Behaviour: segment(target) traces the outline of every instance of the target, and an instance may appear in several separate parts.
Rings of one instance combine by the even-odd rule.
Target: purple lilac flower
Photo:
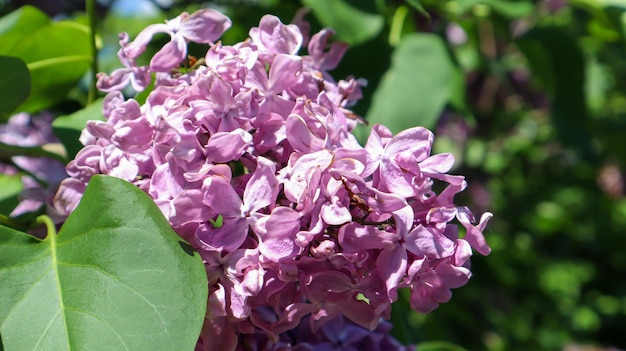
[[[277,17],[263,16],[258,28],[251,28],[249,40],[228,46],[216,41],[231,21],[214,11],[202,10],[191,15],[184,14],[163,25],[148,26],[132,43],[121,37],[123,73],[99,77],[109,92],[102,107],[106,122],[89,122],[80,140],[86,145],[66,168],[71,177],[63,182],[55,200],[58,209],[68,214],[74,209],[92,174],[107,174],[128,180],[150,195],[180,236],[191,243],[203,258],[209,279],[208,313],[197,350],[236,350],[242,342],[257,350],[329,350],[336,349],[381,350],[404,349],[387,335],[392,303],[398,299],[397,289],[410,289],[412,309],[427,313],[451,298],[451,289],[464,285],[470,277],[469,260],[473,249],[486,256],[490,250],[481,234],[492,214],[486,212],[477,223],[470,209],[453,204],[453,197],[468,186],[462,176],[448,174],[455,160],[448,154],[431,155],[434,134],[420,126],[393,135],[387,127],[375,124],[366,145],[361,146],[351,132],[358,122],[350,108],[360,97],[364,81],[352,77],[337,81],[327,72],[336,66],[346,49],[345,43],[328,43],[333,30],[325,29],[311,36],[300,31],[307,25],[284,25]],[[123,84],[142,82],[149,72],[157,72],[155,86],[143,106],[122,96]],[[173,40],[156,54],[149,67],[138,69],[133,62],[156,32],[169,33]],[[171,71],[182,63],[188,41],[210,44],[203,63],[188,72]],[[297,55],[304,44],[308,45],[308,55]],[[433,191],[436,182],[442,185],[442,192]],[[459,235],[458,222],[466,234]]]

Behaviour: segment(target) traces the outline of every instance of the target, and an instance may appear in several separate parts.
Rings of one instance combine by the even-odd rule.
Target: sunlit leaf
[[[0,226],[0,331],[3,347],[9,350],[192,350],[197,340],[206,312],[207,280],[201,258],[174,233],[157,207],[147,195],[131,184],[117,178],[94,175],[78,208],[71,214],[57,235],[49,222],[49,233],[45,240],[38,240],[30,235]]]
[[[69,159],[73,158],[76,154],[83,146],[80,142],[79,139],[81,132],[86,126],[86,122],[89,120],[104,120],[102,112],[102,104],[103,100],[99,99],[86,107],[70,115],[57,117],[52,124],[53,130],[55,134],[64,145]]]
[[[15,56],[21,58],[27,65],[31,75],[31,92],[29,98],[18,109],[22,111],[34,112],[51,106],[63,99],[71,89],[73,89],[89,68],[91,57],[91,52],[88,27],[73,21],[44,21],[42,15],[39,10],[28,6],[24,6],[0,20],[0,48],[0,54]]]
[[[0,47],[0,51],[4,53],[9,53],[14,47],[19,46],[19,44],[24,37],[37,30],[48,25],[50,21],[46,14],[35,7],[26,5],[0,18],[0,41],[2,44]]]
[[[384,25],[385,20],[382,15],[365,11],[361,6],[372,2],[368,1],[355,2],[349,3],[343,0],[303,0],[304,4],[312,9],[321,23],[336,30],[338,39],[342,40],[352,45],[356,45],[371,39],[380,33]],[[360,4],[358,8],[353,4]]]
[[[412,34],[404,37],[393,54],[391,67],[385,75],[374,93],[372,104],[366,118],[371,123],[381,123],[386,125],[395,133],[407,128],[419,125],[429,128],[433,127],[446,104],[460,88],[456,85],[462,84],[462,80],[457,77],[460,73],[451,61],[443,42],[439,37],[429,34]]]

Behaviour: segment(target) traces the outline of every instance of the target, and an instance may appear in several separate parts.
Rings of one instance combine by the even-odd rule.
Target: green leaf
[[[22,190],[22,180],[21,182],[22,174],[11,175],[5,174],[0,174],[0,213],[8,215],[15,208],[18,203],[18,196]]]
[[[409,4],[421,14],[428,18],[430,21],[431,16],[430,15],[425,9],[422,4],[420,0],[407,0],[405,1]]]
[[[503,16],[511,19],[515,19],[530,15],[535,9],[534,5],[530,2],[526,1],[483,0],[456,0],[459,12],[464,13],[478,5],[483,5],[488,7],[495,12]]]
[[[337,33],[337,38],[354,46],[369,40],[378,35],[384,26],[385,20],[382,15],[365,11],[363,7],[373,1],[360,1],[355,3],[359,4],[359,8],[354,6],[345,1],[339,0],[303,0],[303,4],[313,10],[318,20],[325,26],[333,28]]]
[[[518,46],[527,59],[533,73],[533,77],[543,84],[551,100],[550,108],[552,121],[563,144],[578,148],[582,155],[586,157],[594,157],[595,153],[589,128],[589,118],[585,94],[585,59],[576,39],[566,31],[559,27],[547,26],[543,27],[535,27],[516,40]]]
[[[27,99],[30,92],[31,84],[30,74],[26,65],[22,60],[16,57],[6,56],[0,56],[0,121],[5,121],[18,106]]]
[[[439,341],[435,342],[427,342],[421,343],[416,346],[419,351],[467,351],[466,349],[460,346],[448,342]]]
[[[54,134],[58,137],[65,147],[68,159],[73,159],[79,150],[84,146],[80,143],[79,138],[82,131],[86,126],[87,121],[92,120],[104,120],[102,109],[103,99],[98,99],[86,107],[69,115],[59,117],[54,120],[52,124]]]
[[[71,214],[57,236],[50,219],[45,220],[49,233],[45,240],[38,240],[30,235],[0,226],[0,332],[4,349],[13,350],[193,350],[202,326],[206,311],[207,277],[200,257],[171,228],[157,207],[147,195],[130,183],[112,177],[97,175],[92,178],[77,209]]]
[[[454,97],[454,101],[461,100],[458,96],[462,90],[459,86],[463,81],[459,78],[460,72],[452,62],[442,40],[436,35],[418,33],[404,36],[399,45],[393,54],[391,67],[383,77],[373,96],[372,104],[365,118],[371,123],[379,123],[387,125],[394,133],[418,125],[431,128],[435,125],[445,105]]]
[[[626,38],[626,12],[625,12],[620,15],[620,25],[623,38]]]
[[[22,111],[33,112],[49,107],[62,100],[75,86],[89,68],[92,54],[90,46],[89,31],[87,26],[71,21],[62,21],[52,22],[47,19],[43,20],[44,14],[35,9],[28,6],[24,6],[0,20],[0,48],[0,54],[15,56],[21,58],[27,65],[31,75],[31,92],[29,98],[18,108]]]
[[[25,5],[14,11],[0,18],[0,42],[2,42],[2,46],[0,46],[0,50],[4,52],[9,52],[19,45],[20,41],[29,34],[39,29],[48,25],[50,21],[47,15],[35,7],[29,5]]]
[[[60,145],[51,143],[41,146],[29,147],[19,146],[2,143],[0,143],[0,162],[10,160],[11,157],[17,156],[46,157],[55,159],[64,163],[68,162],[63,155],[49,150],[55,149],[55,146],[60,146]],[[62,149],[58,151],[62,153]]]

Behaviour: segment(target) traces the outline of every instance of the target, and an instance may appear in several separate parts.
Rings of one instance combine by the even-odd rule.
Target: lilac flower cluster
[[[486,256],[490,250],[481,233],[492,214],[484,214],[477,225],[469,208],[456,206],[452,198],[467,186],[462,176],[446,174],[455,162],[450,154],[431,155],[433,133],[419,126],[393,135],[387,127],[375,124],[364,148],[351,133],[359,119],[348,109],[360,98],[363,81],[352,78],[337,81],[327,72],[337,65],[346,49],[346,44],[328,41],[334,31],[327,28],[309,37],[304,25],[284,24],[275,16],[263,16],[258,27],[250,29],[248,40],[229,46],[216,41],[231,24],[229,19],[217,11],[205,9],[190,15],[185,13],[167,23],[149,26],[131,42],[126,34],[121,34],[119,56],[125,67],[99,78],[98,87],[108,92],[102,109],[107,122],[89,122],[80,140],[86,145],[66,168],[70,177],[63,182],[54,204],[66,214],[74,209],[91,176],[104,173],[131,181],[151,196],[178,234],[194,246],[203,258],[209,278],[208,314],[197,349],[235,349],[245,343],[251,349],[286,350],[333,349],[318,345],[351,345],[356,349],[386,350],[404,349],[387,336],[388,330],[380,321],[388,318],[399,288],[411,290],[410,304],[415,311],[428,312],[451,298],[451,289],[465,285],[471,274],[468,261],[473,249]],[[172,40],[153,56],[148,66],[136,67],[137,59],[157,32],[169,34]],[[139,91],[147,86],[152,76],[157,80],[144,105],[123,96],[120,90],[130,83]],[[210,44],[205,57],[189,65],[186,48],[188,42]],[[465,235],[460,239],[455,219],[465,228]],[[441,193],[433,190],[434,182],[443,184]],[[308,53],[297,55],[304,45]],[[340,330],[354,330],[347,335]]]

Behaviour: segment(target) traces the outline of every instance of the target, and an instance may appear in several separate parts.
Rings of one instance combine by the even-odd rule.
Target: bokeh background
[[[468,285],[454,291],[452,300],[428,315],[411,312],[404,294],[393,310],[394,334],[404,342],[442,341],[440,350],[554,350],[579,351],[626,349],[626,203],[624,181],[626,153],[626,0],[253,0],[189,1],[165,0],[114,0],[98,2],[99,70],[109,72],[117,67],[117,32],[126,31],[133,37],[147,25],[204,7],[217,8],[231,17],[234,25],[222,38],[227,44],[242,40],[265,13],[275,14],[288,23],[298,15],[310,22],[313,30],[332,26],[337,32],[336,38],[352,45],[339,67],[332,72],[336,79],[351,75],[365,79],[369,82],[355,111],[371,123],[385,123],[395,132],[420,124],[436,132],[435,152],[451,152],[457,160],[453,173],[465,175],[470,185],[456,202],[469,205],[475,213],[494,212],[485,236],[493,251],[487,258],[477,255],[472,259],[473,276]],[[0,1],[0,15],[7,14],[25,4],[34,4],[53,18],[86,22],[84,0]],[[85,78],[46,108],[55,116],[67,115],[84,107],[89,81]],[[362,139],[367,133],[367,125],[355,131]]]

